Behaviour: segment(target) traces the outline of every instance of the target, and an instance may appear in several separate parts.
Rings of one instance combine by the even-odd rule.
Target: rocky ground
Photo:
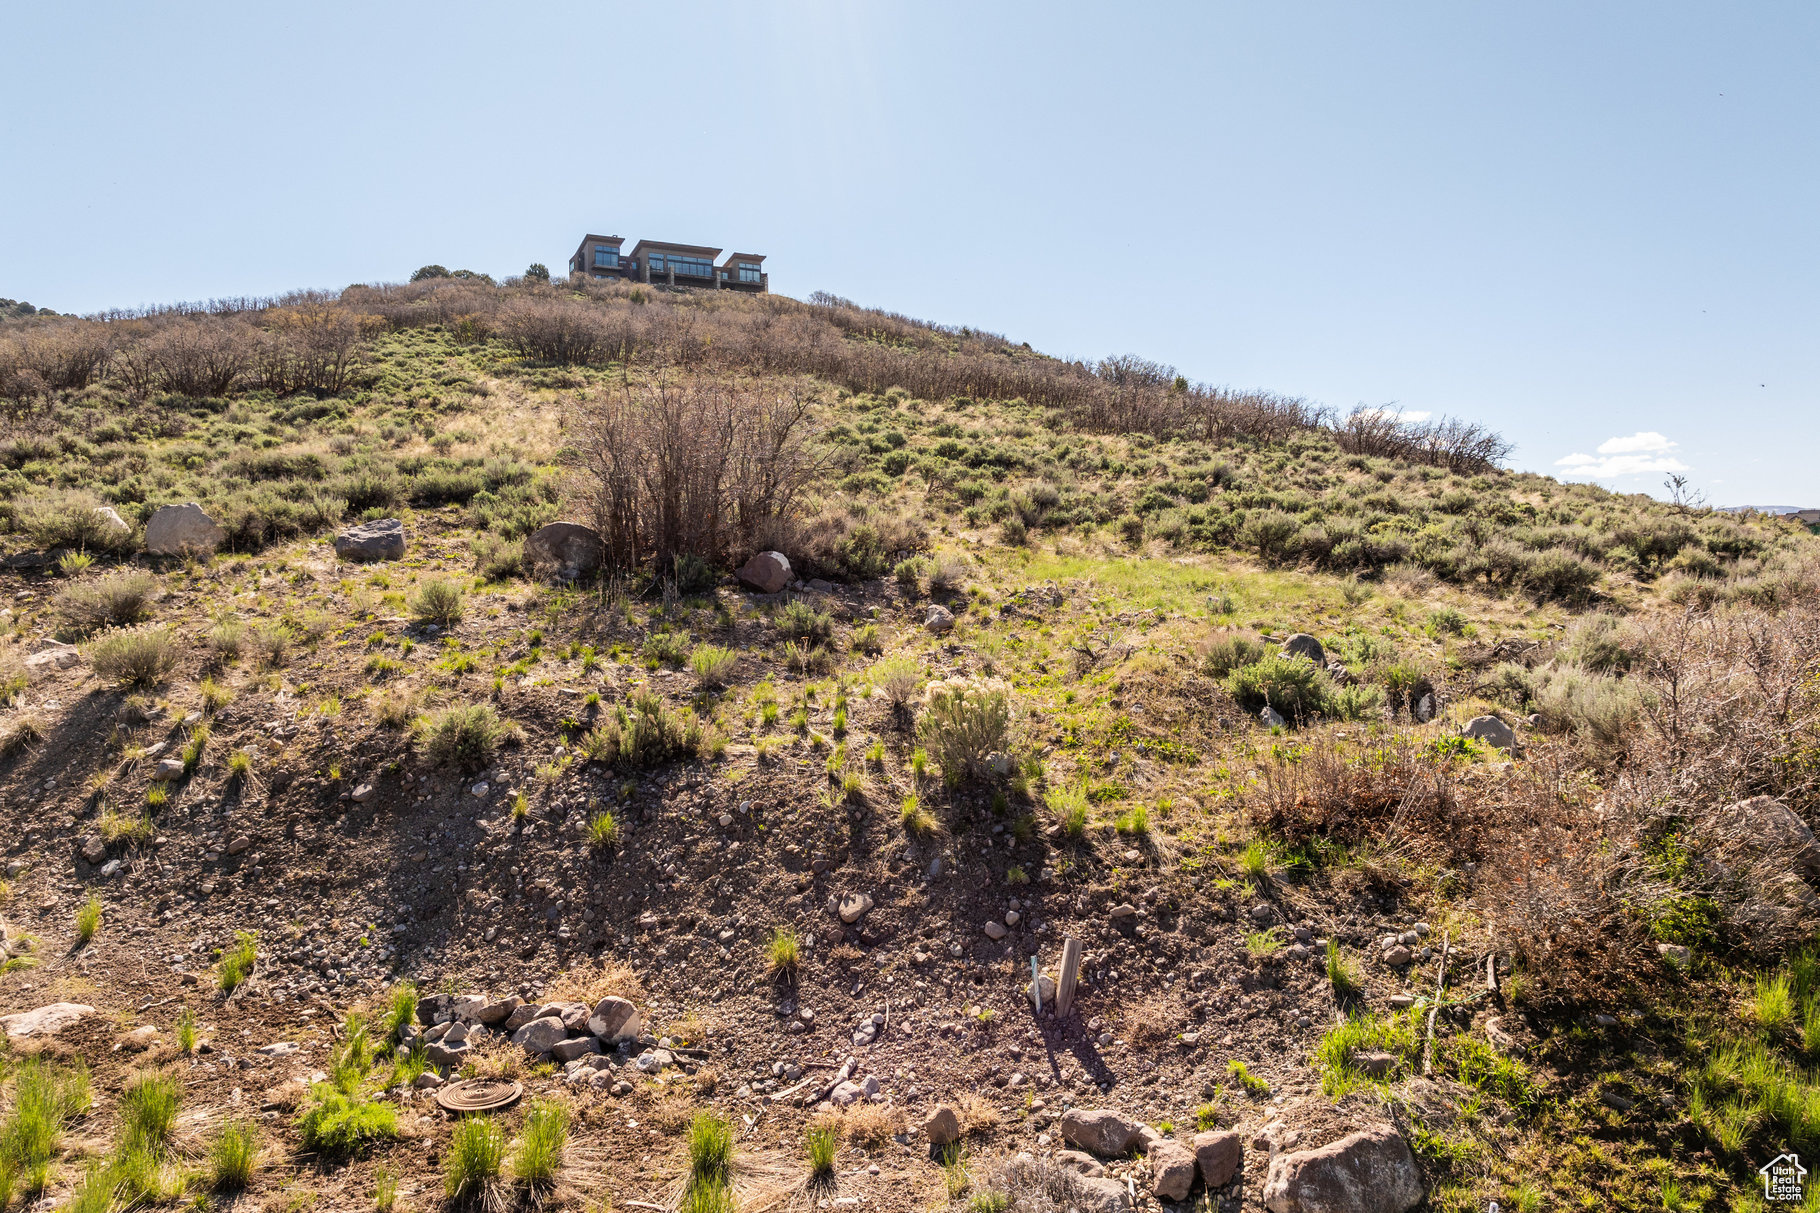
[[[433,767],[393,731],[320,710],[353,672],[322,659],[281,679],[250,680],[209,715],[208,756],[189,776],[158,765],[200,720],[177,703],[145,704],[100,687],[82,664],[43,672],[29,695],[57,723],[7,771],[4,796],[21,810],[7,856],[11,929],[36,937],[39,965],[3,979],[0,1006],[12,1013],[63,1000],[97,1007],[58,1047],[107,1058],[95,1074],[103,1089],[132,1066],[165,1057],[185,1075],[186,1103],[204,1117],[255,1108],[280,1141],[303,1084],[319,1071],[341,1011],[378,1003],[395,983],[506,1000],[631,998],[646,1028],[634,1052],[559,1068],[501,1037],[465,1049],[579,1105],[592,1192],[658,1201],[680,1165],[672,1104],[708,1102],[734,1116],[750,1151],[797,1161],[805,1121],[852,1094],[886,1113],[885,1129],[844,1156],[840,1190],[885,1208],[922,1207],[945,1183],[922,1126],[939,1106],[959,1108],[965,1144],[982,1173],[992,1157],[1023,1151],[1046,1157],[1082,1141],[1066,1131],[1069,1110],[1104,1105],[1188,1144],[1199,1129],[1230,1129],[1248,1151],[1224,1202],[1261,1200],[1271,1150],[1320,1145],[1382,1117],[1332,1118],[1308,1069],[1309,1052],[1337,1015],[1322,961],[1328,937],[1367,957],[1365,1002],[1395,1009],[1433,985],[1433,936],[1419,908],[1365,885],[1339,901],[1282,884],[1246,886],[1182,861],[1162,839],[1096,829],[1079,843],[990,811],[987,788],[956,794],[940,834],[921,839],[898,826],[894,806],[907,739],[880,695],[850,701],[847,732],[891,743],[865,793],[833,798],[819,732],[765,750],[735,743],[716,761],[631,775],[576,761],[564,723],[593,689],[610,702],[645,688],[684,698],[685,676],[626,663],[552,663],[503,687],[498,700],[527,736],[480,771]],[[879,586],[806,595],[841,619],[914,632],[928,608]],[[108,841],[97,826],[97,804],[157,786],[172,793],[150,840]],[[1066,1019],[1031,1003],[1031,958],[1052,978],[1064,938],[1083,942],[1080,994]],[[516,591],[457,632],[466,650],[517,645],[532,604]],[[447,1124],[424,1090],[398,1089],[408,1153],[428,1167]],[[299,1167],[288,1181],[347,1204],[375,1164],[409,1169],[384,1151],[348,1168]],[[209,967],[240,930],[258,936],[253,977],[223,999]],[[1140,1205],[1152,1199],[1152,1167],[1121,1144],[1088,1170],[1132,1181]],[[393,616],[359,630],[386,648],[411,638],[425,662],[440,650],[432,630]],[[766,945],[778,927],[797,933],[803,958],[792,976],[768,972]],[[205,1052],[171,1058],[172,1024],[185,1006],[202,1018]],[[99,797],[86,780],[114,757],[124,732],[141,751]],[[103,928],[86,947],[72,943],[75,911],[92,893],[103,901]],[[937,674],[973,673],[980,661],[967,645],[936,647]],[[617,814],[618,842],[590,848],[586,823],[604,805]],[[292,574],[332,589],[351,570],[317,558]],[[215,594],[204,579],[164,605],[178,613]],[[237,776],[223,760],[236,750],[257,754],[258,774]],[[741,619],[764,600],[729,588],[720,594]],[[659,1036],[694,1046],[651,1067]],[[1275,928],[1278,947],[1248,950],[1246,935]],[[1049,610],[1066,612],[1069,591],[1057,586]],[[811,730],[828,727],[825,703],[812,710]],[[451,1054],[446,1073],[474,1064]]]

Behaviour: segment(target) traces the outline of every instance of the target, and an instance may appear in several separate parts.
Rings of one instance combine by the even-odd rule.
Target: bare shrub
[[[500,334],[523,357],[563,365],[575,365],[601,362],[624,352],[611,348],[610,334],[597,309],[571,299],[533,296],[513,299],[502,310],[499,323]]]
[[[28,327],[15,340],[17,365],[51,390],[74,390],[86,387],[104,374],[115,345],[114,337],[107,325],[87,320],[58,320]]]
[[[163,327],[145,339],[134,353],[134,375],[158,390],[188,397],[215,397],[227,395],[252,373],[256,340],[251,327],[241,320],[199,316],[187,318]]]
[[[280,395],[305,391],[326,395],[337,395],[352,386],[361,367],[361,355],[366,338],[382,323],[378,317],[359,314],[347,308],[323,302],[308,302],[297,306],[275,309],[263,317],[264,331],[256,345],[255,357],[260,383]]]
[[[581,465],[592,486],[595,518],[611,567],[632,568],[649,561],[668,568],[680,556],[723,564],[791,525],[799,515],[803,493],[821,466],[809,450],[809,404],[804,396],[785,397],[756,389],[692,382],[679,385],[665,383],[597,396],[586,402]]]

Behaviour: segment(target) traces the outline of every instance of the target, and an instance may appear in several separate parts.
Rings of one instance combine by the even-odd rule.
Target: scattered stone
[[[371,783],[360,783],[351,791],[350,798],[355,803],[364,803],[371,799],[374,794],[375,790]]]
[[[1668,943],[1658,943],[1655,948],[1663,961],[1671,967],[1683,970],[1687,969],[1691,964],[1691,951],[1688,946]]]
[[[1243,1146],[1239,1133],[1228,1131],[1212,1131],[1196,1134],[1191,1143],[1203,1182],[1210,1190],[1223,1187],[1240,1173],[1243,1163]]]
[[[295,1042],[289,1041],[275,1041],[259,1047],[255,1051],[258,1055],[270,1057],[281,1057],[294,1055],[301,1051],[301,1046]]]
[[[1388,1052],[1361,1052],[1353,1055],[1351,1059],[1353,1065],[1363,1073],[1370,1077],[1377,1078],[1385,1077],[1395,1069],[1397,1064],[1397,1056]]]
[[[1383,953],[1384,962],[1393,967],[1400,967],[1410,963],[1413,955],[1409,947],[1401,944],[1394,944],[1387,947]]]
[[[183,778],[185,765],[181,758],[166,758],[159,761],[149,776],[154,781],[173,781]]]
[[[1434,719],[1437,709],[1436,696],[1431,692],[1425,692],[1416,702],[1413,709],[1414,720],[1419,724],[1425,724],[1430,722]]]
[[[1287,722],[1283,716],[1271,707],[1267,705],[1260,710],[1259,718],[1267,728],[1276,728],[1285,726]]]
[[[521,1004],[508,1013],[502,1028],[508,1032],[514,1032],[539,1017],[540,1006],[535,1004]],[[423,1014],[423,1002],[419,1003],[419,1016],[421,1021]],[[432,1022],[427,1019],[422,1022]]]
[[[0,1034],[13,1039],[21,1039],[33,1036],[54,1036],[88,1016],[96,1013],[96,1008],[86,1004],[60,1002],[40,1007],[33,1010],[0,1017]]]
[[[1760,860],[1772,856],[1809,878],[1820,876],[1820,840],[1804,822],[1781,802],[1769,796],[1759,796],[1735,803],[1719,811],[1717,836],[1735,840],[1738,847]]]
[[[344,560],[363,562],[401,559],[406,551],[406,539],[402,521],[392,518],[357,525],[344,530],[335,536],[333,544],[337,557]]]
[[[1161,1199],[1180,1201],[1187,1197],[1196,1177],[1197,1163],[1195,1154],[1173,1139],[1163,1139],[1152,1145],[1148,1152],[1151,1171],[1151,1193]]]
[[[72,668],[80,664],[81,658],[78,647],[47,638],[33,644],[34,651],[24,659],[24,667],[28,677],[34,679],[47,675],[54,671]]]
[[[1104,1175],[1104,1166],[1089,1154],[1076,1150],[1064,1149],[1056,1152],[1055,1159],[1058,1165],[1065,1166],[1077,1171],[1084,1176],[1099,1177]]]
[[[1007,928],[1001,923],[995,920],[989,920],[984,925],[983,929],[988,938],[996,942],[1005,938],[1008,933]]]
[[[938,604],[931,604],[927,610],[923,626],[926,631],[938,635],[944,634],[951,630],[954,625],[954,618],[951,612]]]
[[[837,1084],[830,1093],[829,1100],[836,1108],[843,1108],[865,1099],[865,1093],[862,1087],[850,1079]]]
[[[609,1043],[636,1038],[642,1031],[642,1022],[636,1007],[628,1000],[614,996],[608,996],[595,1005],[587,1022],[587,1030],[595,1036]]]
[[[874,902],[870,896],[860,893],[853,893],[845,896],[839,901],[838,913],[842,923],[850,925],[855,923],[873,908]]]
[[[159,1031],[154,1025],[142,1025],[121,1035],[115,1044],[117,1048],[135,1052],[144,1051],[157,1042],[159,1037]]]
[[[1262,924],[1270,922],[1274,916],[1274,908],[1267,903],[1260,903],[1249,909],[1249,915],[1254,922]]]
[[[418,1076],[413,1085],[417,1090],[431,1090],[443,1085],[444,1080],[436,1073],[427,1070]]]
[[[228,855],[238,855],[248,850],[252,844],[251,840],[248,836],[241,835],[233,838],[225,848]]]
[[[958,1140],[961,1134],[961,1127],[959,1119],[955,1111],[947,1105],[940,1105],[930,1114],[923,1126],[923,1130],[930,1144],[938,1149],[949,1145]]]
[[[1610,1108],[1621,1113],[1631,1111],[1635,1105],[1631,1099],[1610,1091],[1605,1091],[1600,1094],[1601,1103]]]
[[[161,555],[213,554],[225,540],[227,534],[196,502],[181,505],[166,505],[155,510],[147,521],[145,543],[147,551]]]
[[[1387,1004],[1391,1009],[1398,1010],[1406,1009],[1414,1004],[1416,1000],[1414,996],[1406,993],[1392,994],[1387,998]]]
[[[600,1050],[600,1042],[592,1036],[585,1036],[557,1041],[549,1051],[551,1057],[557,1062],[566,1063],[591,1054],[598,1054]]]
[[[1112,1109],[1091,1109],[1073,1108],[1064,1113],[1057,1125],[1063,1139],[1076,1147],[1103,1158],[1122,1157],[1138,1137],[1143,1125]]]
[[[91,865],[98,865],[105,861],[107,854],[105,842],[97,833],[85,837],[82,841],[80,847],[80,856]]]
[[[760,593],[769,594],[779,593],[789,585],[794,576],[789,561],[781,552],[766,551],[755,554],[736,571],[735,576],[741,583]]]
[[[1514,748],[1516,743],[1515,731],[1506,723],[1497,717],[1488,715],[1473,718],[1462,731],[1464,736],[1482,741],[1498,748],[1508,750]]]
[[[567,1030],[559,1017],[549,1016],[532,1020],[512,1033],[512,1043],[522,1046],[529,1052],[547,1053],[559,1042],[567,1038]]]
[[[1285,641],[1281,650],[1281,656],[1292,657],[1300,656],[1309,659],[1316,667],[1326,667],[1327,659],[1323,647],[1316,637],[1307,633],[1294,633]]]
[[[524,552],[533,564],[547,568],[554,567],[559,573],[573,577],[595,572],[601,567],[604,557],[604,545],[598,532],[585,525],[569,522],[552,522],[532,532],[524,541]]]
[[[1273,1213],[1402,1213],[1420,1203],[1425,1196],[1422,1180],[1409,1146],[1391,1126],[1378,1126],[1342,1138],[1318,1149],[1279,1153],[1272,1160],[1264,1186],[1262,1203]]]

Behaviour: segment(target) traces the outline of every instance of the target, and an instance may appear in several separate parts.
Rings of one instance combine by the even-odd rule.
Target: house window
[[[761,274],[760,265],[742,262],[738,264],[739,280],[744,283],[757,283],[761,281]]]
[[[617,248],[596,245],[593,251],[593,263],[596,268],[619,268],[619,252]]]

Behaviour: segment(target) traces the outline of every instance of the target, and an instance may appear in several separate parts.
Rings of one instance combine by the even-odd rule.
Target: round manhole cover
[[[507,1107],[519,1099],[523,1091],[521,1083],[490,1080],[470,1079],[452,1083],[438,1089],[435,1097],[438,1104],[449,1112],[460,1113],[491,1111]]]

